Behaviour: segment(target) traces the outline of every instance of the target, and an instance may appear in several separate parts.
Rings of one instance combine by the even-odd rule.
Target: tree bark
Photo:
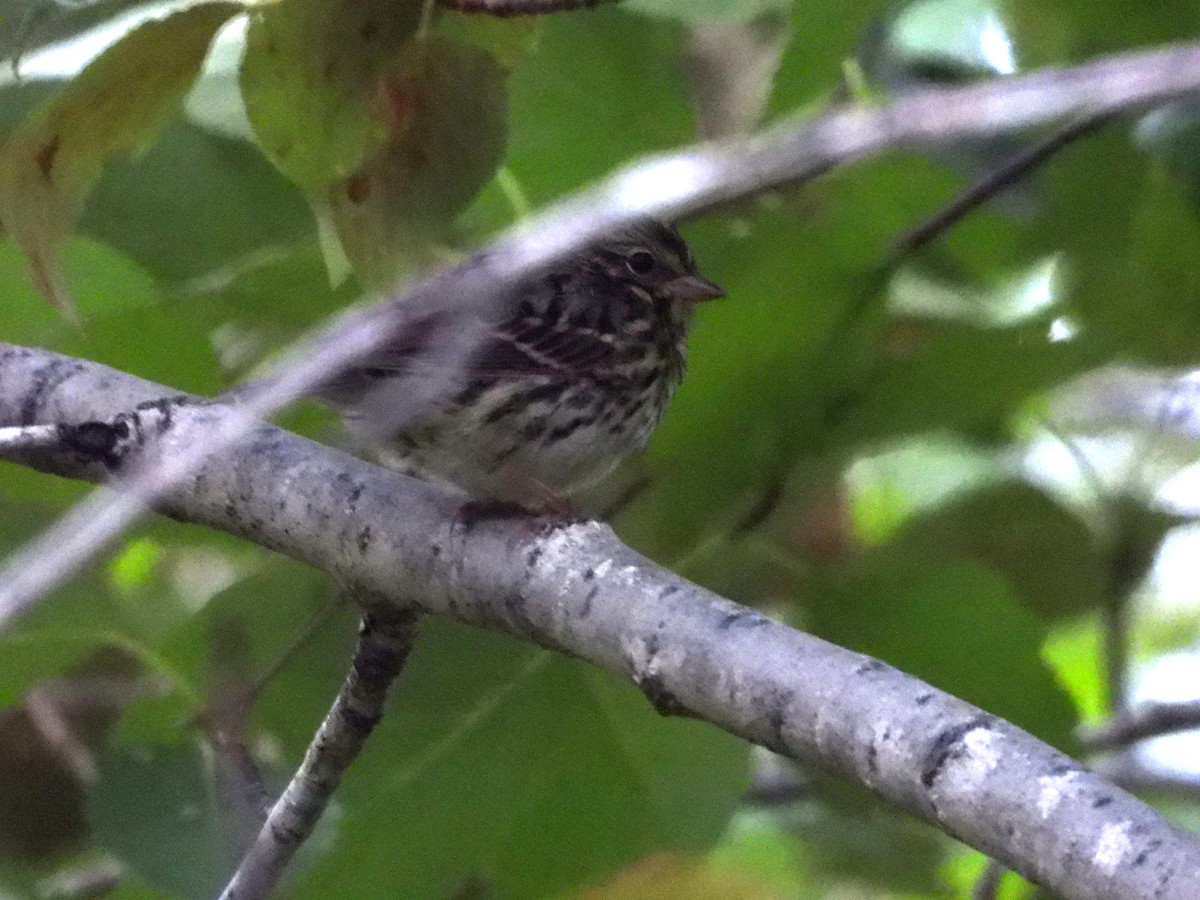
[[[175,518],[231,532],[322,569],[373,603],[409,609],[496,629],[585,660],[632,680],[661,713],[698,717],[755,743],[862,784],[895,806],[930,823],[1067,898],[1148,898],[1190,900],[1200,895],[1200,843],[1132,796],[1008,723],[875,660],[782,625],[677,577],[623,545],[608,526],[595,522],[463,518],[457,501],[427,486],[266,424],[259,424],[240,442],[208,459],[190,479],[165,493],[157,508]],[[153,403],[174,392],[104,367],[35,349],[0,345],[0,426],[98,422],[71,432],[77,439],[49,449],[42,445],[13,450],[13,458],[58,475],[96,480],[138,465],[148,452],[165,454],[203,440],[231,410],[223,404],[184,399]],[[106,435],[106,422],[122,423]]]

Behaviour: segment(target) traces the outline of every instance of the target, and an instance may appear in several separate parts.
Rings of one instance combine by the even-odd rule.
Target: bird
[[[500,504],[535,512],[568,510],[571,496],[597,483],[628,456],[644,448],[685,375],[688,330],[695,305],[724,296],[723,288],[699,274],[693,255],[676,228],[658,221],[644,221],[610,234],[518,284],[503,312],[488,319],[453,385],[416,417],[406,417],[398,431],[377,437],[376,456],[382,464],[425,481],[440,484],[476,502]],[[383,348],[323,386],[317,393],[340,410],[351,424],[377,418],[380,406],[387,403],[389,384],[401,385],[416,363],[413,347],[403,343]]]

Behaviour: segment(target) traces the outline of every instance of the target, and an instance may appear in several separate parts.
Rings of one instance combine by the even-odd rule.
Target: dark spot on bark
[[[1133,861],[1132,866],[1140,866],[1145,864],[1148,860],[1151,854],[1155,852],[1161,845],[1161,840],[1157,839],[1153,839],[1148,841],[1145,849],[1138,854]]]
[[[509,594],[504,601],[504,606],[514,630],[527,635],[532,631],[524,597],[519,594]]]
[[[977,729],[990,726],[993,720],[991,716],[981,715],[946,729],[934,739],[922,766],[921,781],[926,788],[931,788],[947,762],[955,758],[962,753],[961,741],[969,733]]]
[[[586,595],[580,610],[579,617],[584,619],[588,617],[592,610],[593,601],[599,592],[599,587],[593,586]]]
[[[113,470],[119,467],[122,458],[116,451],[117,445],[122,438],[128,434],[128,427],[117,428],[107,423],[93,421],[71,426],[62,426],[60,433],[64,446],[87,462],[99,462],[104,464],[106,468]]]
[[[653,675],[641,679],[638,683],[640,690],[658,713],[665,717],[669,717],[689,715],[690,713],[678,698],[666,688],[660,676]]]
[[[764,626],[770,622],[767,618],[752,610],[746,609],[741,609],[725,614],[717,624],[717,629],[723,631],[729,630],[736,626],[744,628],[752,628]]]
[[[934,699],[934,693],[926,692],[919,695],[915,698],[915,701],[918,706],[924,706]]]
[[[542,548],[534,547],[529,550],[526,556],[526,565],[530,568],[534,567],[543,554]]]
[[[661,648],[660,640],[658,634],[653,634],[645,641],[645,645],[647,657],[647,662],[652,661],[657,655]],[[660,628],[662,627],[660,622]]]
[[[864,675],[879,671],[887,668],[886,664],[876,659],[869,659],[855,667],[854,674],[859,675]]]
[[[1103,808],[1109,805],[1113,802],[1113,797],[1107,795],[1098,798],[1093,801],[1092,806],[1093,808],[1098,809]]]
[[[431,554],[434,559],[437,559],[441,557],[443,550],[440,544],[433,544],[431,547]]]
[[[359,735],[369,735],[381,719],[378,714],[363,714],[348,704],[341,706],[342,717],[350,728]]]
[[[668,585],[661,589],[658,595],[659,599],[662,600],[679,592],[680,588],[675,585]]]
[[[717,625],[717,629],[723,631],[728,630],[748,614],[744,611],[736,611],[723,615]]]
[[[1049,774],[1053,776],[1061,776],[1073,772],[1077,770],[1075,765],[1068,763],[1061,763],[1055,765],[1049,770]]]
[[[50,393],[82,369],[81,363],[65,358],[57,358],[38,368],[33,375],[31,387],[25,398],[20,414],[20,424],[26,426],[36,424],[38,412]]]
[[[370,543],[372,530],[370,525],[365,525],[359,532],[357,536],[357,546],[360,554],[365,553]]]
[[[589,582],[595,579],[596,575],[594,568],[589,567],[584,573],[582,577],[585,582]]]
[[[869,744],[867,750],[866,763],[868,772],[873,776],[878,773],[878,748],[876,742],[872,740]]]
[[[794,691],[785,691],[774,696],[769,699],[766,713],[767,723],[775,739],[775,749],[783,750],[785,746],[784,730],[787,722],[787,708],[794,696]]]

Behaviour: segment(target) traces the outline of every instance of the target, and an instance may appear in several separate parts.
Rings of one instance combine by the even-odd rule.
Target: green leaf
[[[531,16],[496,17],[471,13],[461,13],[441,8],[436,25],[436,34],[456,42],[470,44],[488,52],[507,70],[511,70],[537,48],[545,16]]]
[[[660,718],[637,692],[602,672],[532,647],[482,631],[429,622],[406,669],[389,712],[341,790],[344,816],[336,844],[328,855],[296,885],[294,897],[329,897],[354,878],[358,897],[444,896],[471,880],[484,883],[495,898],[541,896],[598,879],[655,848],[697,851],[716,841],[745,786],[746,747],[702,723]],[[362,870],[373,873],[369,884],[355,877]],[[279,679],[303,678],[298,669]],[[270,716],[280,720],[288,714],[280,709]]]
[[[941,330],[916,351],[894,361],[880,360],[877,371],[856,388],[844,422],[837,424],[836,439],[851,443],[948,427],[987,438],[1000,434],[1028,396],[1064,381],[1097,360],[1094,349],[1078,342],[1051,342],[1042,326],[1000,331],[951,328]]]
[[[143,880],[173,896],[198,900],[218,895],[236,866],[240,853],[232,844],[228,808],[222,805],[211,768],[198,746],[128,748],[115,751],[102,760],[98,780],[88,797],[88,812],[98,843]]]
[[[1106,601],[1106,565],[1098,538],[1079,517],[1029,485],[1010,483],[971,493],[937,511],[915,519],[897,539],[899,548],[917,558],[934,560],[955,555],[976,560],[1003,574],[1019,593],[1026,606],[1049,620],[1093,609]]]
[[[537,51],[513,72],[510,87],[512,117],[510,121],[508,167],[536,205],[580,187],[644,152],[669,148],[693,139],[694,130],[683,81],[673,56],[682,41],[682,30],[677,26],[636,16],[615,7],[602,7],[582,16],[550,16],[545,23]]]
[[[388,287],[400,271],[435,260],[434,242],[493,175],[503,158],[508,107],[504,84],[506,71],[480,43],[461,43],[445,37],[415,37],[420,3],[374,2],[343,7],[313,0],[287,0],[261,8],[252,15],[240,80],[249,116],[262,149],[305,191],[325,232],[326,262],[335,281],[341,280],[346,258],[368,288]]]
[[[504,70],[487,51],[440,37],[413,42],[394,72],[379,81],[387,124],[387,138],[344,182],[333,185],[328,194],[329,214],[360,281],[372,288],[389,287],[403,270],[431,261],[428,241],[443,231],[492,178],[504,157],[508,109]]]
[[[976,563],[965,560],[912,555],[899,546],[865,554],[829,571],[809,596],[813,630],[831,641],[871,655],[1012,722],[1070,753],[1075,714],[1072,702],[1040,658],[1045,631],[1006,578]]]
[[[257,6],[251,13],[240,77],[246,108],[260,146],[282,171],[312,197],[322,196],[329,185],[355,173],[385,140],[386,125],[377,95],[381,75],[394,63],[416,31],[421,4],[408,0],[338,4],[317,0],[284,0]]]
[[[177,109],[184,94],[194,80],[217,28],[242,8],[238,3],[209,1],[141,25],[98,57],[43,110],[20,127],[0,153],[0,223],[26,254],[32,279],[41,293],[61,309],[70,310],[69,292],[57,265],[56,250],[74,228],[87,194],[107,163],[118,153],[142,149]]]

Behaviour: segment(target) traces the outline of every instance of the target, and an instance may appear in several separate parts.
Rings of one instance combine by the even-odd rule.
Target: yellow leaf
[[[206,2],[138,26],[93,61],[53,99],[23,122],[0,153],[0,225],[23,249],[34,286],[59,309],[74,317],[73,307],[57,261],[57,248],[71,233],[90,190],[108,162],[119,153],[142,150],[173,115],[199,71],[217,28],[245,7],[239,2]]]

